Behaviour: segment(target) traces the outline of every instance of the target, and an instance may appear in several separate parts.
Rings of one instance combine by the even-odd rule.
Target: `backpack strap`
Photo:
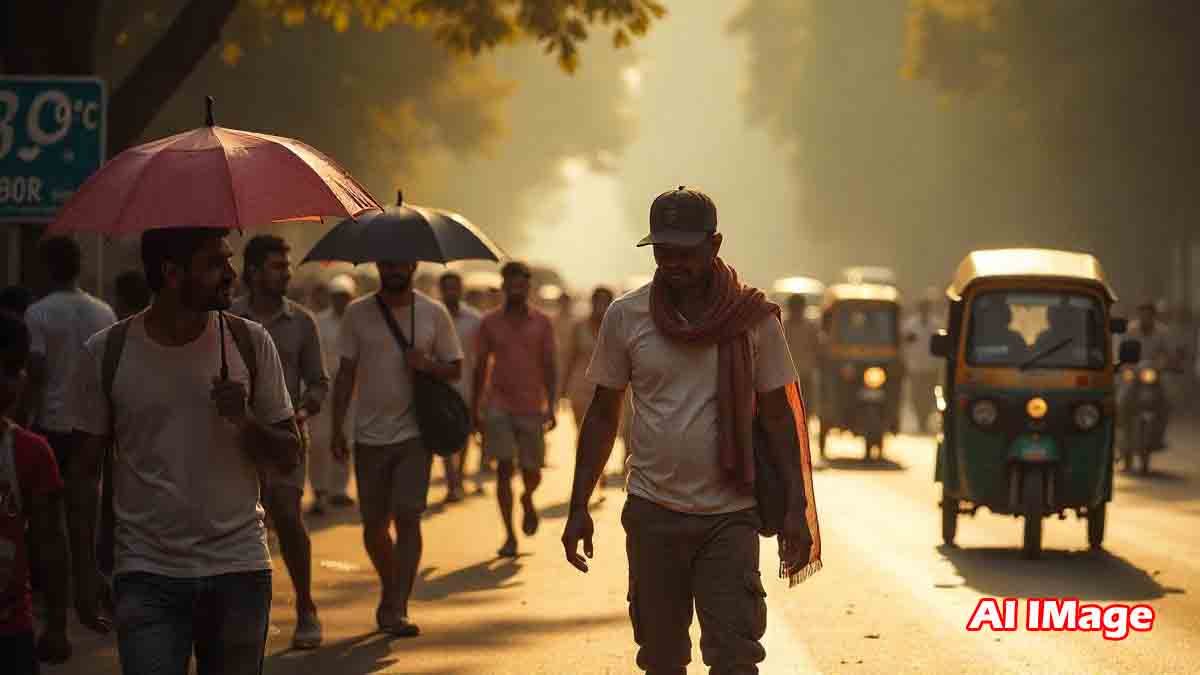
[[[105,450],[102,467],[101,486],[101,507],[99,527],[95,544],[97,567],[106,576],[112,575],[115,563],[115,525],[113,464],[117,443],[115,424],[116,413],[113,392],[116,373],[127,337],[131,317],[117,323],[109,330],[105,342],[101,366],[101,385],[108,409],[109,442]]]
[[[254,402],[254,394],[258,371],[257,366],[256,351],[253,343],[249,326],[245,318],[233,313],[225,314],[226,323],[240,355],[248,370],[250,383],[248,393],[250,402]]]

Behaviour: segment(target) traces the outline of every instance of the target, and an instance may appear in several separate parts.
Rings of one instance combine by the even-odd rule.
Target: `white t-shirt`
[[[615,300],[605,315],[587,376],[591,383],[616,390],[631,386],[633,404],[628,465],[628,491],[674,511],[701,514],[727,513],[755,506],[754,497],[740,494],[720,473],[718,451],[718,347],[690,347],[672,342],[658,332],[649,310],[649,285]],[[771,316],[751,330],[755,388],[760,393],[770,392],[798,380],[780,321]]]
[[[455,388],[468,404],[471,405],[474,382],[474,372],[476,361],[476,342],[482,319],[482,314],[473,307],[464,303],[460,303],[458,313],[452,316],[454,327],[464,352],[464,357],[462,369],[462,377],[457,381],[453,383]]]
[[[941,360],[931,354],[930,349],[931,338],[941,327],[931,315],[928,321],[922,321],[921,315],[917,314],[908,317],[903,323],[901,329],[902,353],[905,365],[909,372],[918,373],[930,373],[937,372],[941,364]],[[910,335],[916,336],[915,342],[907,342]]]
[[[219,416],[211,397],[212,382],[221,369],[216,312],[212,312],[206,330],[192,343],[174,347],[162,346],[147,335],[142,314],[131,321],[113,384],[116,436],[119,447],[114,464],[116,531],[116,574],[137,571],[187,578],[270,569],[256,466],[236,441],[234,426]],[[251,408],[257,421],[273,425],[294,416],[278,352],[263,326],[248,321],[256,353],[257,376]],[[109,409],[101,383],[104,346],[110,332],[106,330],[86,341],[73,406],[75,428],[96,436],[109,434]],[[223,334],[230,379],[249,385],[249,375],[228,327]]]
[[[116,322],[115,314],[109,305],[79,289],[72,291],[53,292],[27,309],[25,319],[31,335],[31,351],[44,356],[46,360],[46,384],[44,393],[36,411],[36,423],[48,431],[66,433],[72,431],[68,408],[77,359],[84,344],[92,335]]]
[[[396,444],[419,437],[420,433],[412,402],[412,379],[406,358],[381,313],[374,293],[353,302],[347,308],[339,338],[342,357],[358,362],[356,381],[358,395],[355,428],[355,442],[378,446]],[[406,339],[412,341],[412,312],[415,305],[415,346],[439,361],[446,363],[463,360],[463,351],[446,306],[417,291],[414,305],[391,309],[397,325]]]

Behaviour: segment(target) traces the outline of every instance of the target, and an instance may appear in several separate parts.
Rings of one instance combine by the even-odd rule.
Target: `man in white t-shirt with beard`
[[[147,279],[156,296],[148,310],[89,338],[80,364],[72,414],[82,439],[71,467],[67,501],[73,513],[73,552],[80,569],[93,568],[98,483],[106,447],[114,441],[113,481],[115,620],[123,672],[186,674],[194,652],[199,673],[250,675],[261,673],[271,603],[272,569],[260,501],[258,472],[267,467],[286,473],[300,463],[301,443],[280,359],[269,333],[260,325],[223,312],[231,306],[234,272],[226,229],[174,228],[148,231],[142,237],[142,256]],[[97,592],[86,585],[93,575],[77,574],[76,603],[92,615]],[[125,336],[109,392],[104,384],[109,341]],[[234,322],[246,331],[235,337]]]
[[[342,357],[334,387],[333,454],[344,461],[349,455],[347,440],[343,430],[350,399],[357,385],[354,456],[355,473],[364,532],[364,543],[382,584],[382,595],[376,614],[378,628],[398,637],[416,637],[421,631],[408,617],[408,604],[422,552],[421,515],[426,508],[433,454],[423,445],[413,402],[413,369],[453,383],[461,376],[463,352],[447,309],[441,304],[412,288],[416,262],[378,262],[381,290],[349,305],[339,337]],[[383,311],[389,312],[411,349],[405,352],[390,329]]]

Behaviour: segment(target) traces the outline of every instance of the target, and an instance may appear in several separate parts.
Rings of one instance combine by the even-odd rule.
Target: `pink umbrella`
[[[214,126],[212,111],[212,97],[207,98],[206,126],[124,150],[91,176],[61,210],[49,233],[87,232],[114,235],[138,234],[146,230],[169,227],[221,227],[238,229],[280,221],[329,217],[354,217],[366,210],[384,208],[340,165],[308,145],[293,139]]]

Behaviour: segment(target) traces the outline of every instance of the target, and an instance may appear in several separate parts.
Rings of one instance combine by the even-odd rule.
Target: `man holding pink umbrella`
[[[276,345],[262,325],[228,313],[235,279],[227,229],[322,216],[352,217],[380,205],[336,163],[300,141],[214,126],[210,98],[207,126],[123,151],[91,177],[60,213],[50,232],[89,232],[113,235],[141,234],[143,267],[155,299],[147,310],[93,336],[86,344],[71,412],[80,438],[68,502],[80,525],[72,532],[76,563],[85,571],[94,566],[112,580],[119,651],[124,674],[185,675],[194,652],[199,675],[261,675],[269,618],[272,580],[258,481],[260,468],[288,473],[300,460],[301,442]],[[97,588],[76,588],[77,607],[83,620],[97,621]],[[103,474],[101,505],[94,487]],[[76,574],[87,582],[96,575]]]

